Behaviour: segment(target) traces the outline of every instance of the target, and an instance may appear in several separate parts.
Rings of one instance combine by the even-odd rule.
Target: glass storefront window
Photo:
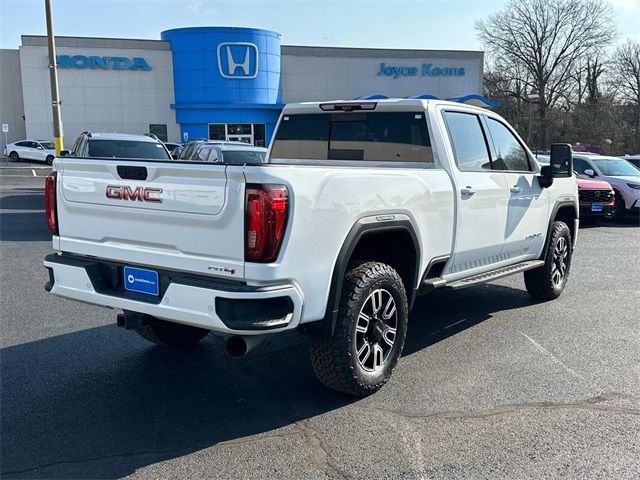
[[[225,141],[226,137],[225,124],[209,124],[209,139],[214,140]]]
[[[266,140],[265,129],[265,124],[253,124],[254,132],[254,145],[260,147],[265,147]]]
[[[227,134],[230,135],[242,135],[240,134],[248,135],[252,134],[252,124],[227,124]]]
[[[220,141],[233,141],[246,143],[261,147],[266,147],[266,128],[265,124],[208,124],[209,140]]]

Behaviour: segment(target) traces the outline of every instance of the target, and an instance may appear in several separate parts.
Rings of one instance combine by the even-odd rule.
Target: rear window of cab
[[[424,112],[342,112],[336,113],[292,114],[283,116],[274,139],[270,159],[345,161],[405,162],[434,162],[433,155]]]

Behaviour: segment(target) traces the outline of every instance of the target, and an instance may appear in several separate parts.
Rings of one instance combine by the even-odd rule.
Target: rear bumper
[[[277,332],[295,328],[299,325],[302,312],[303,299],[298,289],[292,284],[283,284],[261,287],[250,286],[237,282],[224,282],[206,277],[189,276],[175,272],[160,272],[162,288],[158,297],[124,291],[120,286],[120,265],[91,258],[52,254],[45,257],[44,265],[49,271],[50,279],[44,289],[59,296],[95,305],[147,314],[165,320],[225,333],[246,335]]]

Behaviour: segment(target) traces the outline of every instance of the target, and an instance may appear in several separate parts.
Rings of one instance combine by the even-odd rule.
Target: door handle
[[[468,186],[462,189],[461,190],[461,194],[464,196],[470,197],[476,193],[476,191],[471,188],[472,187]]]
[[[510,192],[513,193],[520,193],[522,191],[522,187],[517,186],[513,185],[515,186],[510,187]]]

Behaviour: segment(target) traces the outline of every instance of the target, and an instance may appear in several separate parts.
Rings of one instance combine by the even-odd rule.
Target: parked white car
[[[22,140],[17,142],[6,144],[4,151],[4,155],[9,157],[10,161],[15,162],[23,160],[32,160],[45,162],[51,165],[55,157],[55,147],[53,142],[40,140]]]
[[[595,155],[587,155],[574,153],[574,169],[580,178],[594,178],[607,181],[613,188],[616,194],[617,216],[621,217],[628,213],[632,213],[637,216],[640,212],[640,170],[632,164],[626,160],[618,157]]]

